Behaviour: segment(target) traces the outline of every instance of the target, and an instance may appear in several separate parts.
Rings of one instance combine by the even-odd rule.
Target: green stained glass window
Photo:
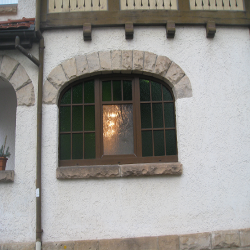
[[[60,109],[60,132],[69,132],[71,129],[71,107],[69,106],[62,106]]]
[[[157,156],[161,156],[165,155],[164,142],[164,131],[162,130],[158,131],[154,131],[154,155]]]
[[[83,106],[73,106],[72,109],[72,131],[83,131]]]
[[[162,92],[161,87],[162,85],[158,83],[154,82],[151,83],[152,97],[152,101],[161,101],[162,99]]]
[[[89,106],[84,106],[84,131],[94,131],[95,129],[95,106],[93,105]]]
[[[61,104],[70,104],[71,102],[71,89],[70,89],[66,92],[65,92],[61,99],[60,105]]]
[[[72,87],[72,103],[74,104],[78,104],[83,102],[83,86],[82,84],[78,84],[78,85]]]
[[[111,101],[111,81],[103,81],[102,84],[102,100],[105,101]]]
[[[142,131],[142,156],[144,157],[149,156],[153,156],[152,138],[152,131]]]
[[[175,119],[174,104],[172,103],[164,103],[164,110],[165,126],[166,128],[175,127]]]
[[[141,106],[141,128],[150,128],[152,127],[151,122],[151,104],[146,103],[142,103]]]
[[[84,141],[84,158],[87,159],[94,159],[95,157],[95,133],[85,133],[84,136],[85,136]]]
[[[166,141],[166,154],[169,155],[175,155],[177,154],[176,139],[176,135],[175,130],[167,130],[165,131]]]
[[[122,98],[121,94],[122,96],[121,87],[121,81],[113,81],[113,100],[116,101],[120,101],[122,100],[121,96]]]
[[[132,100],[132,81],[123,81],[123,100]]]
[[[77,134],[72,134],[72,159],[83,159],[83,134],[81,133]]]
[[[84,103],[93,103],[95,102],[94,93],[94,81],[87,81],[89,82],[85,82],[84,85]]]
[[[173,99],[171,94],[169,90],[164,86],[163,87],[163,97],[164,101],[172,101]]]
[[[70,160],[71,158],[71,134],[61,134],[60,137],[59,147],[60,151],[60,160]]]
[[[150,101],[150,82],[151,81],[147,80],[140,79],[140,101]]]
[[[156,128],[163,128],[163,116],[162,107],[162,103],[154,103],[152,104],[153,114],[153,127]]]

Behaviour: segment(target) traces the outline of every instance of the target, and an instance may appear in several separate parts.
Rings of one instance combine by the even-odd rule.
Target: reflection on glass
[[[103,105],[103,137],[104,155],[113,155],[130,154],[134,154],[133,127],[133,108],[132,104],[127,104],[125,105]]]

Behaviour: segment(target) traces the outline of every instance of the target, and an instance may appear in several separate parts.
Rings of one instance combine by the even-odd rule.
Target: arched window
[[[119,75],[103,76],[81,80],[70,85],[62,92],[59,101],[60,116],[59,129],[59,166],[118,164],[156,162],[178,162],[177,151],[174,98],[170,88],[160,81],[155,79],[143,76],[124,76]]]

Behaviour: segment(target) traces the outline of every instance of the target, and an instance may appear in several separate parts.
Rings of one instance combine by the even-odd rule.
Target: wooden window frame
[[[174,109],[174,113],[175,127],[170,129],[175,129],[175,137],[176,135],[176,128],[175,105],[175,99],[171,89],[167,84],[155,78],[142,75],[127,75],[113,74],[104,76],[102,75],[79,80],[69,85],[61,92],[58,103],[59,111],[61,106],[66,106],[64,105],[60,105],[61,99],[66,92],[74,86],[82,82],[86,82],[93,79],[95,88],[94,93],[95,97],[95,101],[93,105],[95,105],[95,132],[95,151],[96,159],[81,159],[61,160],[59,159],[59,167],[72,166],[104,165],[143,163],[170,162],[178,162],[177,136],[176,139],[176,155],[155,156],[145,157],[142,156],[141,120],[140,109],[140,88],[139,79],[144,79],[156,82],[167,88],[172,96],[173,101],[146,101],[152,103],[162,103],[169,102],[173,103]],[[102,107],[103,105],[126,104],[126,103],[133,104],[133,108],[134,148],[134,154],[126,155],[103,155],[103,130]],[[132,80],[132,101],[102,101],[102,81],[106,80]],[[65,105],[72,107],[72,97],[71,100],[71,104]],[[166,130],[164,123],[162,130]],[[153,124],[150,130],[154,131]],[[72,128],[71,126],[71,131],[66,133],[73,133]],[[72,150],[72,139],[71,141],[71,152]],[[72,112],[71,114],[71,122],[72,120]],[[60,152],[60,147],[58,156],[59,157]],[[59,135],[62,134],[59,130]],[[58,145],[60,146],[60,140]],[[83,148],[84,146],[84,140],[83,142]],[[166,144],[165,138],[164,143]],[[82,105],[84,106],[84,101]],[[84,116],[83,121],[84,123]],[[71,156],[72,158],[72,151]]]

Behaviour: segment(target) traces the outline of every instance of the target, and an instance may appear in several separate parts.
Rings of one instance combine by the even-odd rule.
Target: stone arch
[[[14,59],[8,56],[4,55],[5,56],[0,56],[0,77],[11,84],[13,87],[16,93],[17,101],[17,105],[20,106],[33,106],[35,102],[35,98],[34,89],[32,82],[23,66],[17,61]]]
[[[44,85],[43,98],[43,102],[47,104],[56,104],[58,100],[61,90],[67,85],[76,80],[81,78],[99,74],[120,73],[124,73],[128,74],[132,73],[149,75],[162,80],[168,84],[172,88],[175,98],[175,99],[191,97],[192,95],[192,88],[189,79],[185,74],[185,73],[177,64],[173,62],[167,57],[163,56],[159,56],[150,52],[133,50],[117,50],[113,51],[105,51],[95,52],[90,54],[77,56],[65,61],[52,70],[47,79]]]

